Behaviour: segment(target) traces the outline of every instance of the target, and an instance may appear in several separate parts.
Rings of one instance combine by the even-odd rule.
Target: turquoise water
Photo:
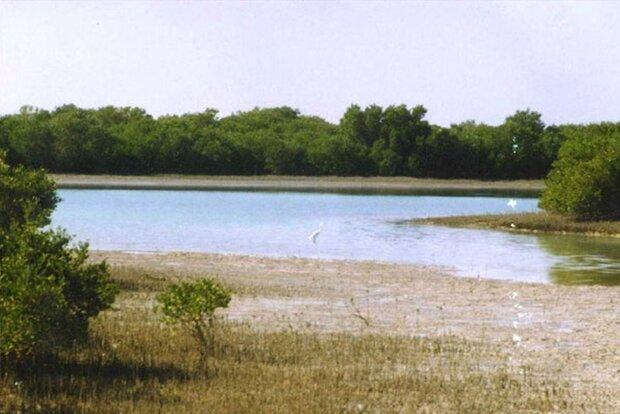
[[[185,251],[260,255],[403,262],[446,267],[463,276],[538,282],[618,284],[620,276],[620,239],[526,235],[487,230],[461,229],[405,224],[402,220],[419,217],[508,212],[507,198],[482,196],[360,195],[313,193],[212,191],[84,190],[59,190],[62,201],[53,216],[53,226],[64,227],[79,240],[89,241],[93,249],[148,252],[155,251]],[[536,211],[536,198],[518,198],[515,211]],[[323,228],[314,245],[308,237],[321,223]]]

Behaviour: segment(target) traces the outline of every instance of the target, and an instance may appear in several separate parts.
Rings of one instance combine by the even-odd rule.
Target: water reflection
[[[562,258],[549,268],[549,275],[554,283],[571,285],[578,284],[591,284],[613,286],[620,286],[620,239],[608,237],[589,237],[573,235],[536,235],[541,248],[553,255]]]

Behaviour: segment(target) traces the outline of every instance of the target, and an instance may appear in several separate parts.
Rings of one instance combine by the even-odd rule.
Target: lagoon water
[[[339,259],[369,260],[414,263],[448,268],[463,276],[514,280],[531,282],[620,284],[620,239],[573,236],[519,234],[488,230],[463,229],[407,224],[403,220],[419,217],[509,212],[508,198],[483,196],[363,195],[323,193],[213,191],[85,190],[59,190],[62,201],[53,216],[53,225],[65,228],[78,239],[88,241],[93,249],[146,252],[161,251],[183,251]],[[536,198],[517,198],[516,211],[536,211]],[[323,222],[324,226],[314,245],[307,237]]]

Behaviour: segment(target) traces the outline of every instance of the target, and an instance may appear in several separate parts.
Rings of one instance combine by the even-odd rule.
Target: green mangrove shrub
[[[215,319],[215,311],[219,308],[227,308],[232,296],[228,289],[213,279],[206,278],[191,282],[184,282],[170,286],[167,291],[160,293],[156,298],[158,311],[162,314],[164,322],[171,325],[179,325],[191,335],[198,344],[201,360],[205,367],[207,359],[213,347],[213,326]]]
[[[19,226],[29,222],[34,225],[43,226],[49,224],[51,214],[59,200],[55,192],[55,183],[46,176],[43,170],[30,170],[21,166],[12,167],[4,162],[5,153],[0,150],[0,231],[7,232],[11,226]]]
[[[587,129],[577,128],[570,133],[569,137],[560,149],[558,159],[554,162],[552,170],[546,180],[547,188],[541,197],[540,208],[580,219],[595,220],[620,218],[620,126],[616,124],[591,125]]]
[[[116,294],[116,287],[110,282],[108,268],[105,262],[92,264],[88,262],[88,247],[85,243],[72,247],[70,238],[63,230],[45,230],[40,227],[50,222],[50,215],[58,200],[53,182],[41,171],[31,171],[21,167],[9,167],[0,158],[0,245],[0,361],[19,360],[39,354],[52,352],[85,338],[88,332],[88,319],[110,306]]]
[[[544,125],[540,113],[526,109],[508,116],[502,124],[495,126],[469,121],[445,127],[433,125],[426,119],[427,111],[423,106],[389,105],[349,106],[336,125],[319,117],[306,115],[291,107],[259,108],[220,117],[216,109],[207,109],[202,112],[154,117],[141,108],[108,106],[95,109],[80,108],[71,104],[60,106],[51,111],[25,106],[17,113],[0,116],[0,149],[6,149],[8,163],[44,168],[54,172],[77,173],[147,174],[160,173],[258,175],[263,174],[326,175],[406,175],[420,177],[499,179],[541,178],[547,174],[568,129],[584,126],[566,125]]]

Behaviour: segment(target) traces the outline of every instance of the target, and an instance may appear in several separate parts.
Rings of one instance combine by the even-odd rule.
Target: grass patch
[[[324,334],[306,331],[273,331],[257,330],[246,324],[220,322],[215,333],[215,350],[209,360],[208,378],[198,370],[199,353],[191,337],[181,330],[161,324],[151,308],[153,293],[162,290],[180,275],[140,274],[136,268],[114,268],[113,277],[124,289],[114,309],[103,313],[91,323],[91,341],[74,349],[24,365],[2,370],[0,377],[0,412],[82,412],[86,413],[155,412],[193,413],[198,412],[516,412],[580,411],[586,408],[575,396],[569,384],[549,379],[531,367],[508,362],[509,351],[496,345],[467,341],[457,337],[415,338],[374,334]]]
[[[511,231],[532,232],[567,233],[590,235],[599,235],[620,237],[620,221],[581,221],[559,215],[542,212],[536,213],[494,214],[462,216],[434,217],[410,220],[414,224],[423,224],[440,225],[456,227],[469,227],[498,229]]]
[[[257,332],[245,325],[222,323],[216,333],[217,346],[209,362],[211,375],[206,378],[195,370],[199,356],[190,338],[180,331],[160,326],[141,311],[126,311],[120,315],[109,313],[98,319],[93,327],[93,338],[88,346],[5,373],[0,381],[0,411],[83,412],[319,412],[498,412],[571,410],[579,408],[572,402],[569,385],[539,380],[530,367],[511,368],[497,361],[505,357],[491,348],[451,337],[424,339],[370,335],[332,334],[328,335],[294,332]]]
[[[196,271],[182,271],[167,269],[165,266],[144,268],[139,266],[116,265],[111,268],[111,280],[118,285],[123,293],[157,293],[166,290],[172,283],[195,280],[207,276],[204,272]],[[269,296],[290,296],[304,294],[298,290],[285,289],[275,284],[269,284],[239,275],[228,275],[224,278],[217,275],[209,274],[209,276],[219,280],[232,290],[235,295],[248,296],[264,295]]]

